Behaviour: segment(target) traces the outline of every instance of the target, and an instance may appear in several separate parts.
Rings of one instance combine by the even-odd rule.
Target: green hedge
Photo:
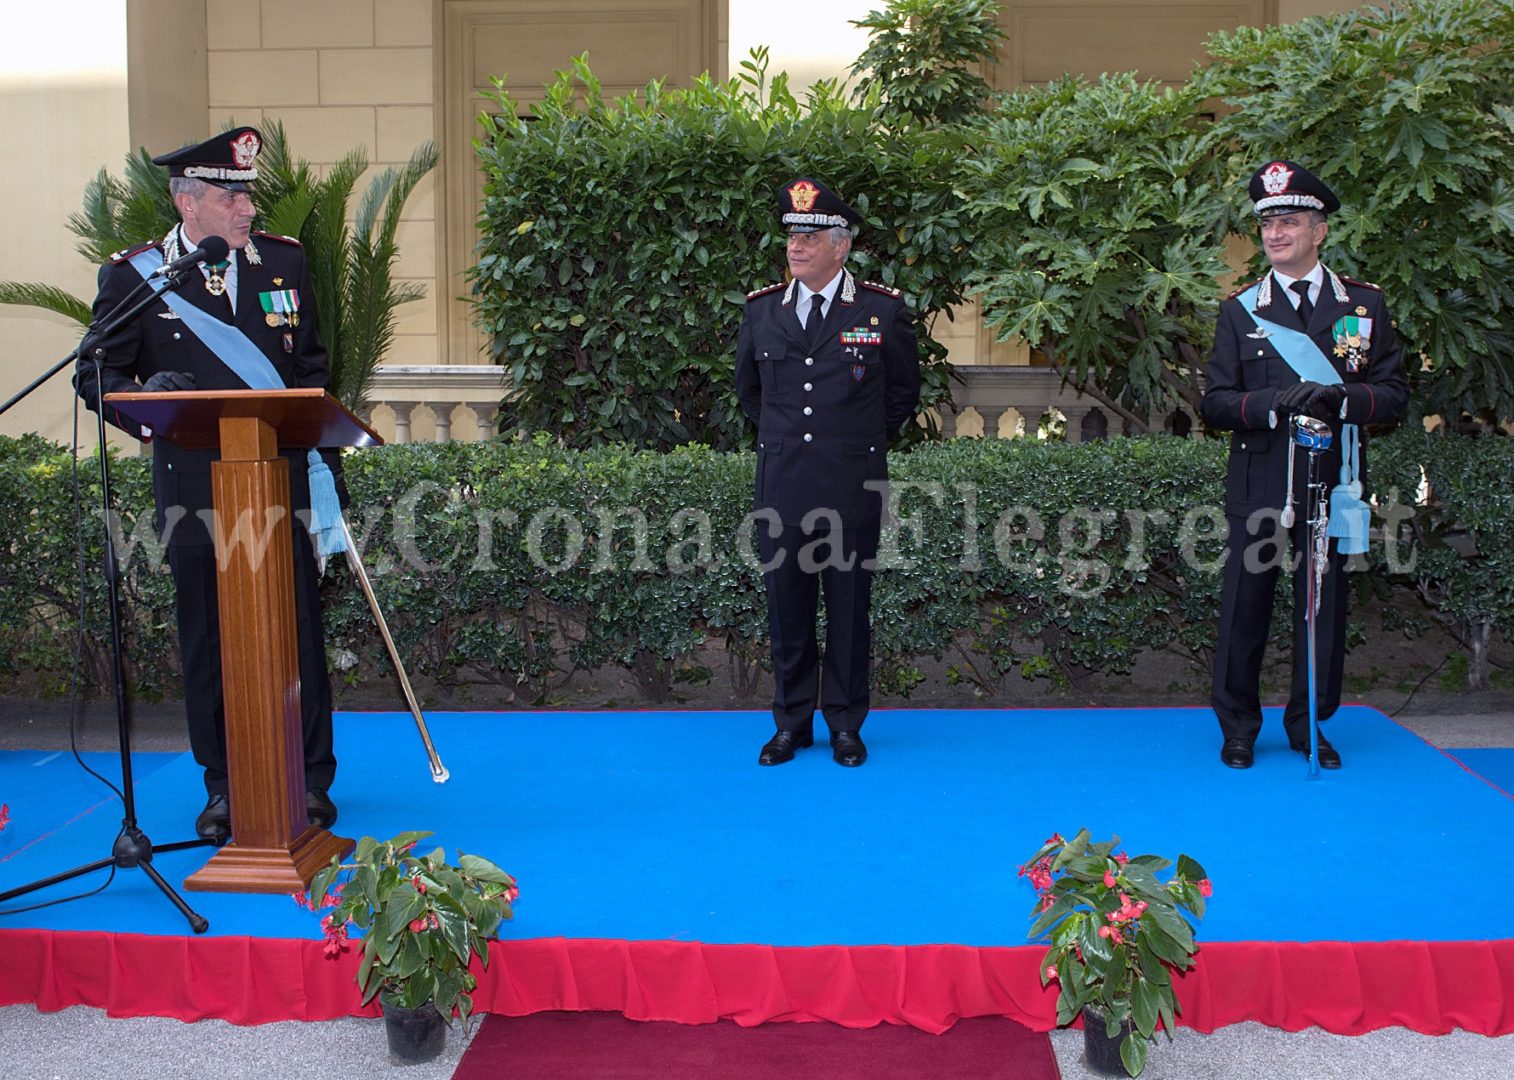
[[[724,645],[734,688],[750,688],[766,653],[763,591],[746,532],[754,458],[695,446],[658,454],[605,447],[577,451],[542,438],[531,442],[391,446],[350,456],[351,520],[410,673],[445,682],[492,682],[536,697],[567,671],[621,665],[633,671],[649,700],[661,700],[706,645]],[[920,446],[893,461],[899,528],[874,592],[878,689],[906,692],[923,677],[917,667],[924,657],[949,657],[953,674],[997,693],[1022,677],[1060,678],[1080,668],[1125,673],[1144,649],[1173,649],[1207,669],[1218,604],[1223,443],[1155,436],[1088,443],[962,440]],[[1375,543],[1355,581],[1368,596],[1410,589],[1469,644],[1468,671],[1483,678],[1491,635],[1509,633],[1514,611],[1514,441],[1403,433],[1374,442],[1372,485],[1394,544]],[[0,440],[0,520],[7,557],[0,575],[0,661],[8,678],[26,675],[46,690],[60,685],[72,650],[79,564],[67,451],[32,436]],[[174,688],[175,658],[171,583],[151,531],[147,461],[116,459],[133,679],[146,692]],[[387,668],[379,641],[345,565],[333,564],[325,586],[329,647],[338,668],[355,680]],[[101,655],[98,512],[85,529],[92,657]],[[81,466],[83,505],[96,505],[95,474]],[[1471,536],[1478,555],[1465,559],[1443,540]],[[1426,476],[1435,497],[1423,507],[1410,505]]]

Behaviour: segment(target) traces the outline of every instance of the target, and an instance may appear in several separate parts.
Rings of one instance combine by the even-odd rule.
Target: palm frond
[[[259,179],[255,199],[261,212],[266,212],[266,208],[281,203],[296,193],[313,189],[315,182],[313,173],[307,161],[291,159],[285,132],[281,122],[275,122],[269,127],[263,129],[264,139],[258,160]],[[286,235],[298,236],[298,232],[290,232]]]
[[[80,241],[76,249],[88,262],[99,264],[107,260],[110,254],[125,246],[120,241],[113,208],[122,196],[123,182],[110,175],[103,166],[96,176],[86,184],[81,210],[69,216],[68,227]]]
[[[111,176],[103,169],[86,185],[82,209],[69,217],[68,227],[80,241],[75,249],[92,263],[103,263],[117,251],[163,235],[177,222],[178,216],[166,186],[167,169],[153,164],[147,151],[141,149],[127,158],[124,179]]]
[[[307,187],[292,189],[280,199],[259,212],[260,228],[272,233],[299,238],[316,203],[316,193]]]
[[[435,167],[439,159],[439,153],[432,142],[426,141],[415,150],[405,165],[398,171],[395,183],[385,208],[383,230],[386,237],[392,240],[397,230],[404,205],[415,188]]]
[[[57,313],[73,320],[87,327],[91,320],[91,308],[86,302],[62,289],[41,283],[29,282],[0,282],[0,303],[13,305],[37,307]]]

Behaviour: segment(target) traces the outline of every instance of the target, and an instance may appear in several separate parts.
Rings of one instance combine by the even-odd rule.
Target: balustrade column
[[[983,423],[983,438],[998,438],[999,422],[1007,410],[1008,406],[990,406],[977,403],[974,407],[982,419]]]
[[[492,438],[496,433],[494,423],[498,410],[497,402],[479,403],[468,405],[476,418],[477,432],[477,437],[480,441]]]
[[[417,403],[408,401],[388,401],[394,415],[395,435],[394,444],[407,444],[411,442],[411,413]]]
[[[1090,411],[1091,407],[1062,405],[1059,410],[1065,415],[1065,441],[1072,444],[1080,443],[1082,439],[1082,425],[1083,419]]]

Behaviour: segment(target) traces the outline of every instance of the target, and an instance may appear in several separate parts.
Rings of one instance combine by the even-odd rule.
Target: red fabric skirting
[[[780,947],[660,941],[538,939],[495,943],[475,997],[477,1010],[509,1015],[561,1010],[614,1011],[633,1019],[705,1023],[727,1018],[747,1026],[773,1021],[824,1020],[855,1028],[893,1022],[940,1033],[961,1017],[1003,1015],[1039,1031],[1055,1026],[1055,993],[1038,985],[1039,946],[980,948],[953,945]],[[1203,1032],[1248,1020],[1292,1031],[1313,1026],[1347,1036],[1394,1025],[1434,1035],[1459,1028],[1490,1036],[1514,1033],[1514,939],[1490,942],[1282,943],[1207,943],[1200,950],[1198,967],[1180,981],[1181,1022]],[[234,937],[194,938],[0,929],[0,1005],[31,1003],[48,1012],[82,1003],[118,1016],[162,1015],[188,1021],[214,1017],[240,1024],[378,1014],[359,1005],[355,984],[356,949],[328,961],[319,941]]]

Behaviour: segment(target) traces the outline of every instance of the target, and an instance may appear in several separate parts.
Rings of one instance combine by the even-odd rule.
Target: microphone
[[[152,272],[152,277],[163,277],[175,275],[202,262],[219,262],[227,258],[230,249],[227,240],[217,235],[209,235],[202,240],[199,247]]]

